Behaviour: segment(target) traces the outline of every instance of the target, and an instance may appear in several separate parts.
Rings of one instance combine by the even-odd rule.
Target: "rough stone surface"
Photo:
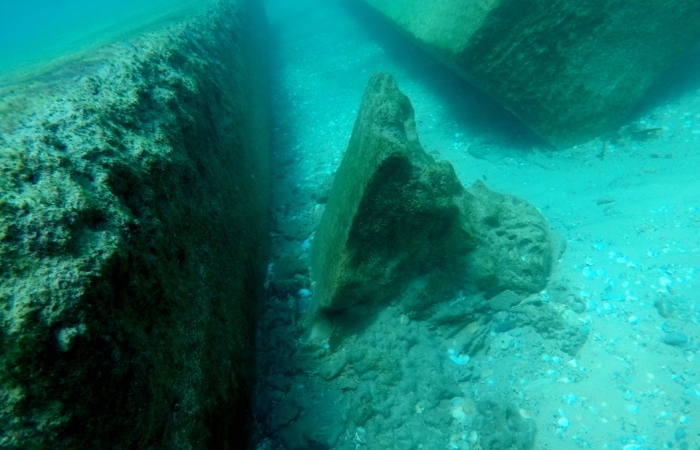
[[[482,449],[487,450],[527,450],[532,448],[535,439],[536,429],[534,422],[524,419],[514,406],[500,399],[491,398],[480,401],[477,405],[478,414],[472,425],[479,433],[480,437],[479,442]]]
[[[480,182],[467,189],[463,188],[449,163],[444,161],[437,162],[421,149],[415,129],[413,110],[408,98],[399,91],[393,79],[388,74],[377,74],[370,78],[347,151],[336,174],[327,205],[313,240],[311,257],[312,275],[316,284],[311,314],[312,327],[309,336],[312,340],[327,338],[334,327],[364,320],[389,302],[400,302],[408,312],[424,310],[464,289],[473,292],[478,291],[489,297],[507,289],[519,294],[537,292],[545,286],[553,261],[554,247],[546,221],[533,206],[518,198],[493,192]]]
[[[630,110],[649,89],[660,74],[700,39],[700,9],[696,0],[600,0],[581,2],[562,0],[457,0],[446,2],[427,2],[419,0],[364,0],[370,5],[412,36],[437,58],[506,107],[543,138],[556,146],[565,147],[586,141],[610,130],[620,124]]]
[[[100,52],[107,59],[73,62],[72,71],[82,75],[66,84],[54,84],[52,94],[22,99],[21,115],[17,106],[4,101],[0,140],[0,447],[4,449],[97,448],[183,449],[236,448],[246,439],[249,408],[252,324],[264,277],[267,235],[268,177],[268,122],[260,30],[265,25],[257,2],[238,0],[215,3],[198,17]]]
[[[562,249],[560,239],[551,233],[545,220],[536,208],[518,197],[491,191],[482,182],[478,181],[466,191],[464,221],[469,223],[475,235],[477,244],[467,258],[470,282],[489,297],[508,289],[520,294],[533,293],[542,289],[546,283],[553,261],[554,256],[558,257]]]

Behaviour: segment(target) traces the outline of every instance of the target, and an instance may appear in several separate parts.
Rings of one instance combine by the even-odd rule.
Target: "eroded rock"
[[[435,304],[451,298],[462,289],[481,292],[488,297],[508,289],[519,295],[540,291],[545,285],[553,263],[556,246],[544,218],[532,205],[517,197],[492,192],[481,181],[466,189],[459,182],[451,165],[445,161],[436,161],[423,150],[416,134],[413,109],[408,98],[400,92],[391,76],[379,73],[370,78],[347,151],[336,174],[327,206],[313,240],[311,257],[312,277],[315,283],[309,337],[313,341],[327,339],[335,327],[360,327],[387,303],[396,302],[409,312],[430,310]]]
[[[632,2],[621,0],[599,0],[584,2],[523,0],[457,0],[446,2],[427,2],[420,0],[364,0],[413,37],[435,57],[511,111],[540,136],[556,146],[565,147],[584,142],[618,126],[630,110],[649,89],[661,73],[700,40],[700,11],[696,0],[643,0]]]
[[[123,44],[97,50],[65,70],[79,75],[55,84],[50,94],[25,98],[26,111],[0,111],[0,431],[0,449],[176,448],[180,449],[235,448],[247,438],[253,375],[253,328],[257,302],[261,298],[267,254],[268,167],[269,139],[262,34],[264,16],[257,2],[236,0],[214,3],[205,12],[128,42],[140,51],[124,52]]]
[[[534,443],[536,432],[536,427],[534,421],[523,418],[515,407],[502,399],[488,398],[478,402],[477,407],[478,413],[472,424],[473,428],[480,434],[479,443],[484,450],[526,450],[531,449]]]

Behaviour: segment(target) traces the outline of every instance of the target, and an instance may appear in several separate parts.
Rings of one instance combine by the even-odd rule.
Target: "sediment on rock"
[[[490,297],[508,289],[523,295],[539,291],[545,286],[555,257],[555,246],[547,223],[535,207],[516,197],[493,192],[479,181],[469,188],[462,187],[450,163],[443,161],[437,162],[421,148],[416,132],[413,109],[407,97],[401,93],[390,74],[373,75],[368,84],[348,148],[335,177],[326,207],[313,240],[311,258],[312,276],[316,284],[310,318],[309,340],[313,341],[327,338],[335,328],[361,326],[389,303],[399,304],[409,314],[427,316],[445,299],[452,297],[461,290]]]
[[[237,448],[246,437],[251,387],[253,322],[264,276],[267,243],[268,171],[268,116],[263,44],[260,29],[266,25],[257,1],[234,0],[214,3],[206,12],[188,21],[130,41],[131,52],[118,43],[103,61],[86,64],[84,75],[44,98],[28,101],[21,117],[0,126],[0,353],[0,447],[9,449],[46,448],[94,449],[99,448]]]
[[[414,39],[430,53],[468,81],[485,92],[513,113],[545,140],[558,147],[569,147],[597,137],[618,127],[663,72],[700,40],[700,10],[695,0],[645,0],[633,2],[622,0],[598,0],[586,2],[523,0],[459,0],[437,4],[416,0],[363,0],[369,5]]]

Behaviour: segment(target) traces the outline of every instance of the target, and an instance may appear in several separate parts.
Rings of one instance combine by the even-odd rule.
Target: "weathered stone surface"
[[[477,414],[472,423],[473,429],[477,430],[480,436],[479,443],[484,450],[528,450],[532,448],[535,440],[536,426],[534,421],[523,418],[515,407],[502,399],[492,398],[480,401],[477,405]]]
[[[509,290],[505,290],[497,295],[490,299],[488,303],[490,308],[496,311],[507,311],[511,309],[514,305],[518,304],[521,300],[520,296]]]
[[[467,263],[469,282],[490,297],[507,289],[520,294],[537,292],[543,288],[553,263],[562,250],[560,239],[551,233],[545,220],[534,206],[517,197],[492,191],[478,180],[466,193],[463,221],[469,224],[473,232],[476,244],[467,257]]]
[[[420,0],[364,0],[411,35],[436,57],[506,107],[543,138],[555,145],[565,147],[591,139],[617,126],[663,71],[700,39],[700,9],[696,0],[599,0],[584,2],[561,0],[457,0],[441,2],[427,2]]]
[[[536,209],[521,199],[493,192],[480,182],[468,189],[463,188],[449,163],[444,161],[436,162],[421,147],[416,133],[413,110],[408,98],[399,91],[393,79],[388,74],[376,74],[371,78],[363,99],[348,149],[334,179],[327,206],[313,240],[311,258],[312,276],[316,284],[311,314],[311,340],[327,338],[339,321],[337,315],[342,314],[344,327],[354,319],[361,321],[372,316],[372,312],[390,302],[399,302],[407,309],[424,309],[435,303],[452,297],[462,288],[492,296],[507,289],[520,293],[536,292],[544,287],[552,265],[554,248],[546,222]]]
[[[253,318],[264,278],[267,236],[268,168],[268,129],[260,28],[265,24],[257,1],[212,2],[210,10],[185,22],[99,52],[101,60],[77,61],[64,72],[82,73],[80,79],[51,86],[56,92],[23,99],[22,111],[4,101],[0,140],[0,447],[7,449],[165,449],[239,448],[246,435],[251,379]]]

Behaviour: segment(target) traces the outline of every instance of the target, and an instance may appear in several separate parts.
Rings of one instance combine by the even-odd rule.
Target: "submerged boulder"
[[[518,198],[493,192],[479,181],[466,190],[460,183],[451,165],[445,161],[437,162],[422,149],[416,133],[413,108],[390,75],[379,73],[371,77],[362,102],[347,151],[336,174],[327,205],[313,240],[311,255],[311,268],[315,286],[309,338],[313,341],[327,338],[334,327],[359,325],[389,303],[398,303],[406,310],[424,310],[464,289],[493,296],[507,289],[522,295],[537,292],[544,287],[553,264],[556,247],[544,218],[533,206]]]
[[[544,139],[557,146],[565,147],[586,141],[614,128],[648,90],[663,71],[700,40],[700,10],[696,0],[642,0],[631,2],[624,0],[598,0],[583,2],[560,0],[457,0],[446,2],[427,2],[420,0],[364,0],[371,6],[409,34],[438,59],[507,108]]]

